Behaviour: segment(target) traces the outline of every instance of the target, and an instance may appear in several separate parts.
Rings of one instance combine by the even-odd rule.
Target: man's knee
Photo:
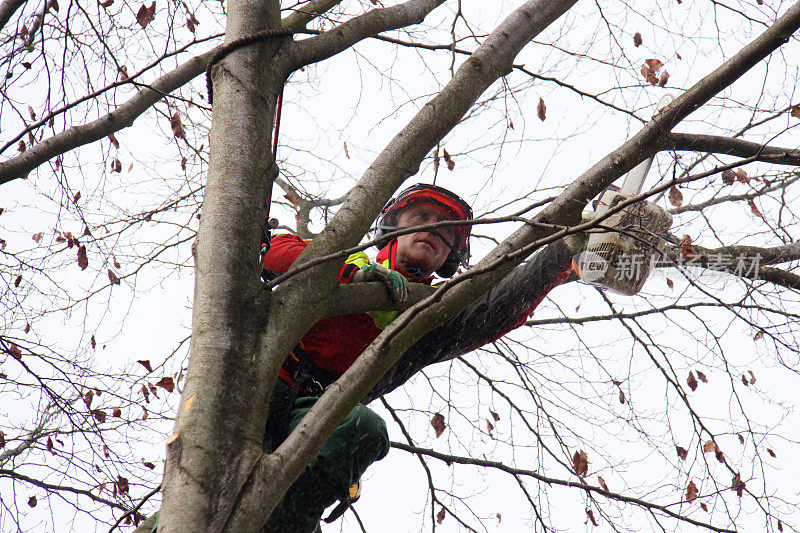
[[[358,404],[349,415],[350,420],[348,425],[354,429],[353,436],[355,440],[354,444],[357,448],[374,452],[376,456],[374,460],[382,459],[389,451],[389,440],[388,433],[385,421],[380,416],[370,409],[363,405]]]

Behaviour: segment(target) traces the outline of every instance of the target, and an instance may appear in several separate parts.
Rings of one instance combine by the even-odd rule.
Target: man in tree
[[[456,357],[491,341],[522,324],[550,289],[563,282],[569,276],[571,256],[578,251],[562,240],[552,244],[528,263],[519,267],[501,283],[453,319],[441,325],[422,338],[387,374],[370,394],[367,401],[399,386],[424,366]],[[271,404],[264,444],[265,452],[274,450],[310,409],[327,386],[338,378],[399,313],[395,311],[372,312],[325,318],[313,326],[283,365]],[[287,492],[268,520],[266,531],[299,533],[314,531],[324,510],[338,499],[346,499],[350,487],[356,483],[371,463],[384,457],[389,452],[389,440],[384,421],[364,405],[358,405],[331,436],[320,453]],[[397,302],[406,300],[408,282],[431,284],[434,273],[445,279],[453,276],[460,265],[468,266],[470,225],[446,224],[385,240],[374,262],[362,251],[351,255],[339,271],[339,282],[382,281]],[[472,210],[464,200],[446,189],[432,185],[419,184],[406,189],[384,207],[378,223],[378,238],[398,229],[472,219]],[[287,271],[308,243],[293,235],[274,236],[262,263],[266,278]]]

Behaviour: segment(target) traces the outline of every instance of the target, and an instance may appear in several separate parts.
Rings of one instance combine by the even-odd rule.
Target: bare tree
[[[130,471],[138,472],[141,495],[153,493],[152,462],[112,450],[142,438],[141,426],[163,416],[163,407],[132,413],[153,394],[181,389],[175,425],[168,438],[159,531],[257,530],[348,411],[361,401],[378,398],[406,441],[393,446],[417,456],[428,478],[431,527],[450,516],[468,530],[486,523],[468,497],[444,491],[431,459],[503,472],[520,489],[536,528],[548,532],[559,524],[548,504],[548,486],[572,487],[591,524],[604,519],[618,530],[686,524],[717,531],[736,530],[745,499],[768,530],[784,530],[783,520],[796,520],[788,496],[768,479],[774,439],[797,445],[772,423],[754,416],[764,406],[782,412],[768,393],[751,399],[757,377],[741,356],[728,353],[738,336],[716,322],[741,324],[756,342],[771,343],[771,360],[791,374],[798,358],[792,309],[796,288],[793,195],[800,155],[787,136],[800,114],[789,89],[769,87],[770,70],[792,71],[800,4],[781,9],[713,4],[711,38],[741,47],[680,91],[678,98],[649,122],[644,117],[649,90],[660,91],[671,79],[661,59],[637,60],[644,37],[626,27],[626,20],[644,19],[635,6],[533,0],[495,11],[496,27],[477,27],[466,1],[410,0],[389,6],[320,0],[289,5],[263,0],[215,6],[143,5],[135,13],[136,31],[124,26],[125,9],[108,1],[92,7],[102,24],[82,4],[2,4],[7,68],[2,119],[19,127],[3,145],[19,152],[0,163],[0,183],[13,188],[26,177],[64,210],[45,217],[56,233],[34,233],[35,248],[2,240],[5,332],[2,393],[33,399],[34,422],[5,425],[0,475],[20,484],[122,510],[130,523],[143,517],[129,493]],[[505,151],[514,150],[512,106],[545,86],[581,98],[630,131],[629,138],[571,178],[561,171],[548,182],[528,176],[527,191],[487,205],[475,228],[478,239],[499,242],[476,266],[431,290],[415,286],[409,305],[393,304],[380,286],[344,286],[335,281],[343,257],[357,248],[383,205],[422,166],[436,177],[473,158],[493,176],[482,192],[493,195]],[[465,345],[443,357],[420,358],[398,370],[398,360],[481,295],[505,278],[526,282],[519,265],[549,242],[604,227],[603,220],[582,221],[582,213],[593,197],[644,159],[658,152],[661,181],[640,197],[669,203],[687,234],[674,240],[661,266],[669,272],[659,293],[624,299],[572,283],[563,289],[573,295],[526,324],[553,349],[514,335],[483,347]],[[344,189],[331,178],[306,173],[291,129],[277,162],[272,144],[284,88],[305,89],[299,75],[360,46],[371,39],[405,54],[437,54],[419,63],[447,62],[435,93],[407,98],[418,110]],[[191,270],[195,273],[191,342],[185,374],[182,341],[160,367],[144,357],[120,373],[96,371],[88,355],[99,343],[86,325],[70,354],[49,338],[53,316],[105,308],[121,283],[135,285],[144,271]],[[324,317],[373,309],[404,311],[323,396],[297,429],[270,455],[260,448],[272,390],[281,362],[310,326]],[[135,163],[158,172],[180,165],[179,179],[153,178],[149,197],[117,206],[106,190],[115,182],[90,176],[94,168],[125,185],[137,149],[117,139],[124,127],[163,125],[176,144],[159,165],[139,155]],[[266,203],[297,213],[297,232],[314,239],[289,273],[270,284],[261,282],[258,255]],[[450,441],[447,453],[426,446],[419,428],[446,407],[448,424],[462,424],[497,444],[502,460],[480,459],[465,442]],[[726,91],[769,57],[760,94],[744,103]],[[87,267],[99,274],[83,295],[64,288],[58,264]],[[495,124],[473,146],[447,152],[459,131],[485,119]],[[23,96],[35,79],[24,73],[39,68],[39,76],[60,75],[61,83],[49,81],[35,110]],[[416,374],[415,387],[430,389],[431,405],[421,408],[393,390]],[[476,393],[490,396],[489,406],[470,408],[453,387],[461,380],[477,381]],[[36,464],[36,452],[55,452],[64,433],[73,436],[62,465]],[[727,227],[726,207],[745,205],[758,229]],[[225,18],[224,43],[210,48],[221,31],[195,39],[196,25]],[[583,42],[563,36],[579,29],[584,8],[598,24]],[[727,400],[721,413],[700,399],[710,381]],[[660,12],[666,23],[643,31],[675,37],[673,6]],[[657,483],[625,468],[633,460],[658,467]],[[445,7],[449,28],[418,26]],[[542,96],[529,120],[554,120]],[[519,55],[533,46],[539,52],[534,69]],[[212,89],[187,85],[207,70]],[[593,70],[608,76],[606,85],[581,78]],[[742,37],[721,36],[730,23],[744,29]],[[193,268],[187,252],[199,218]],[[428,373],[426,365],[448,361],[449,371]],[[189,49],[205,50],[182,64],[175,58]],[[18,509],[3,500],[9,515],[24,529]],[[64,472],[73,485],[48,481],[54,472]],[[655,386],[664,390],[661,404],[644,393]],[[511,235],[492,226],[501,222],[518,224]],[[37,320],[43,328],[37,341],[26,337]],[[703,134],[672,133],[679,123]],[[578,140],[582,125],[574,125],[575,150],[585,150]],[[515,433],[501,429],[504,420],[523,428]],[[83,47],[86,40],[102,43],[101,52]],[[318,164],[335,167],[321,149]],[[273,201],[274,181],[286,195]],[[55,16],[61,8],[79,16]],[[211,132],[203,125],[213,111]],[[569,151],[571,138],[557,139]],[[94,118],[77,118],[75,108]]]

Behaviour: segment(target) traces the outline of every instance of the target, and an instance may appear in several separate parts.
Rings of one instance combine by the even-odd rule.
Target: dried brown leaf
[[[693,392],[697,389],[698,385],[697,381],[695,378],[694,374],[690,371],[687,379],[687,383]]]
[[[680,207],[683,203],[683,195],[679,189],[675,186],[672,186],[669,191],[669,200],[672,205],[676,207]]]
[[[626,399],[624,392],[621,389],[619,392],[619,400],[620,404],[624,404]]]
[[[688,455],[688,451],[682,447],[676,445],[676,450],[677,454],[681,460],[686,460],[686,459]]]
[[[688,234],[684,234],[680,243],[681,255],[684,260],[690,261],[696,258],[697,254],[691,244],[692,240]]]
[[[164,389],[169,393],[173,392],[175,388],[174,381],[172,377],[167,376],[162,378],[162,379],[155,383],[155,385]]]
[[[748,204],[750,208],[752,213],[756,216],[763,218],[762,214],[755,203],[756,202],[752,199],[748,199]]]
[[[600,485],[604,490],[609,491],[609,489],[603,477],[602,476],[598,476],[598,481]]]
[[[640,32],[636,32],[633,37],[633,40],[635,47],[640,47],[643,42],[643,40]]]
[[[183,127],[179,113],[176,110],[170,119],[170,124],[174,137],[180,139],[185,139],[185,131]]]
[[[662,61],[658,59],[647,59],[646,58],[645,63],[653,72],[655,75],[660,70],[663,65]]]
[[[796,105],[794,105],[791,109],[790,114],[792,117],[799,118],[800,120],[800,104]]]
[[[726,170],[722,172],[721,176],[723,181],[726,185],[730,185],[734,183],[736,178],[736,176],[734,172],[730,170]]]
[[[702,372],[698,370],[696,372],[698,378],[704,383],[708,383],[708,380],[705,374]]]
[[[542,121],[546,120],[546,106],[544,100],[540,96],[540,99],[537,106],[537,114],[538,118]]]
[[[448,170],[450,171],[454,170],[455,164],[455,163],[450,155],[445,148],[444,150],[443,148],[443,157],[446,163]]]
[[[595,527],[599,526],[599,524],[595,518],[592,510],[588,508],[586,510],[587,518],[587,522],[590,520]]]
[[[93,400],[94,395],[93,391],[89,390],[83,396],[83,400],[87,408],[91,409],[91,404]]]
[[[12,356],[13,357],[18,360],[21,360],[22,353],[20,347],[13,343],[9,343],[8,351],[9,351]]]
[[[143,3],[136,15],[136,19],[139,24],[142,28],[146,28],[149,23],[154,19],[155,13],[156,3],[154,0],[148,9]]]
[[[580,451],[576,451],[573,456],[573,466],[576,473],[580,476],[586,476],[588,472],[588,456],[586,452],[581,449]]]
[[[443,521],[445,517],[445,509],[441,508],[439,512],[438,512],[436,516],[437,524],[442,524]]]
[[[108,277],[111,284],[116,285],[120,285],[120,280],[118,276],[114,273],[112,269],[108,269]]]
[[[746,487],[746,483],[742,481],[739,472],[733,477],[731,489],[732,490],[737,493],[737,496],[742,497],[743,491]]]
[[[669,79],[669,75],[668,71],[664,70],[659,77],[658,84],[659,87],[665,87],[667,84]]]
[[[143,366],[147,371],[150,374],[153,370],[151,364],[149,360],[137,360],[137,362]]]
[[[445,420],[444,416],[440,413],[436,413],[431,420],[431,424],[435,431],[437,439],[442,435],[446,428]]]
[[[119,475],[116,483],[118,490],[119,494],[126,494],[129,489],[129,484],[128,479],[120,475]]]
[[[37,505],[37,499],[35,495],[33,496],[31,496],[28,501],[28,505],[32,508],[36,507]]]
[[[703,449],[704,453],[714,452],[717,451],[717,447],[713,440],[709,440],[704,443]]]
[[[694,482],[690,481],[689,485],[687,487],[686,495],[686,499],[689,503],[695,500],[698,494],[698,489]]]
[[[734,173],[736,177],[737,180],[744,183],[749,183],[750,179],[747,174],[745,170],[741,168],[737,168]]]

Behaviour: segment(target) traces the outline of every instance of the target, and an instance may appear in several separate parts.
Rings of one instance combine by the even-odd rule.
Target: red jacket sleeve
[[[270,247],[262,259],[262,268],[269,273],[274,275],[269,277],[275,277],[279,274],[288,271],[291,266],[310,241],[305,240],[295,235],[289,234],[280,234],[272,237]],[[350,264],[344,264],[339,273],[339,279],[340,283],[349,283],[354,273],[358,270],[357,266]]]
[[[295,235],[287,234],[280,234],[272,237],[270,247],[262,260],[262,267],[266,269],[281,273],[286,272],[304,249],[307,246],[308,242]]]

